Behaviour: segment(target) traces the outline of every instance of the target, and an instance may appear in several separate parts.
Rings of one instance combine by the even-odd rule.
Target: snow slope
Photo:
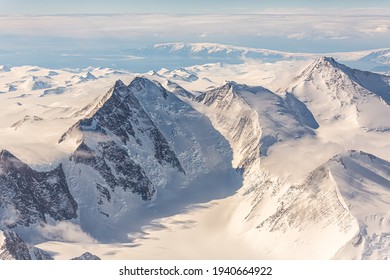
[[[331,58],[324,57],[316,60],[296,78],[287,90],[305,103],[313,113],[315,111],[315,118],[321,123],[337,122],[339,120],[348,120],[351,125],[362,127],[368,130],[381,130],[385,131],[389,129],[388,124],[385,120],[388,116],[390,100],[390,77],[351,69],[343,65],[338,63]]]
[[[10,67],[8,72],[4,72],[0,76],[0,98],[2,107],[8,110],[0,110],[0,145],[10,151],[24,162],[35,165],[44,165],[50,162],[55,165],[65,156],[72,152],[73,146],[58,145],[58,139],[76,122],[87,114],[96,104],[102,95],[104,95],[117,79],[121,78],[129,82],[133,76],[129,74],[117,74],[111,69],[89,69],[100,79],[78,83],[80,77],[84,76],[86,71],[62,70],[53,70],[31,66]],[[32,75],[38,80],[50,80],[52,87],[48,89],[27,87],[22,86],[27,77]],[[9,92],[8,88],[14,89]]]
[[[221,259],[245,259],[249,258],[276,259],[328,259],[332,258],[361,259],[387,259],[389,250],[388,235],[389,163],[369,154],[358,151],[349,151],[331,159],[310,173],[303,184],[281,186],[269,180],[262,182],[261,187],[251,192],[241,192],[228,198],[190,208],[188,212],[156,220],[149,226],[145,226],[142,233],[134,236],[131,244],[116,245],[102,244],[89,245],[81,244],[72,244],[67,251],[62,244],[48,242],[40,245],[43,249],[59,252],[59,258],[68,258],[73,253],[84,249],[93,250],[103,258],[160,259],[191,259],[196,258]],[[358,178],[358,184],[351,183]]]
[[[33,67],[13,67],[1,74],[1,100],[9,110],[2,111],[0,144],[20,159],[19,165],[34,173],[51,174],[57,165],[64,169],[65,183],[78,206],[77,216],[67,221],[49,219],[42,224],[29,227],[18,225],[14,231],[38,248],[47,252],[58,259],[69,259],[88,251],[104,259],[203,258],[226,259],[238,258],[307,259],[389,259],[390,148],[389,141],[389,76],[352,69],[327,57],[314,58],[309,60],[268,62],[251,61],[232,65],[221,63],[199,65],[173,70],[162,69],[137,76],[106,69],[86,69],[82,71],[52,70]],[[247,50],[205,45],[175,45],[174,53],[224,56],[241,54]],[[22,88],[22,84],[31,73],[42,80],[50,76],[51,89]],[[49,187],[51,180],[42,180],[42,186]],[[171,50],[172,45],[160,50],[164,52]]]
[[[111,240],[115,238],[125,241],[128,230],[137,228],[142,220],[156,215],[153,208],[166,208],[167,201],[176,201],[177,206],[172,205],[163,211],[177,211],[183,201],[192,200],[197,201],[231,192],[237,184],[233,177],[238,177],[231,165],[231,153],[226,142],[220,134],[214,130],[208,120],[164,88],[160,84],[141,77],[137,77],[127,86],[118,80],[86,118],[82,119],[69,129],[59,140],[59,144],[74,145],[75,151],[68,161],[63,162],[69,186],[80,207],[79,217],[82,228],[99,240]],[[188,192],[187,197],[180,197],[179,192]],[[207,194],[202,193],[203,188],[209,189]],[[117,229],[115,235],[111,233],[113,228]],[[202,181],[204,186],[196,186]]]
[[[350,151],[332,159],[329,163],[329,169],[335,181],[337,182],[340,193],[351,214],[356,218],[359,224],[359,232],[345,247],[341,249],[335,257],[342,258],[385,259],[389,259],[390,245],[390,199],[390,163],[374,156],[360,151]]]

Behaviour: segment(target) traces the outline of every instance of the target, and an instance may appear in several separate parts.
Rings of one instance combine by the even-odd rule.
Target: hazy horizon
[[[328,1],[324,3],[316,1],[251,1],[198,1],[190,3],[176,0],[164,1],[127,1],[119,0],[108,3],[104,1],[48,1],[42,0],[34,1],[20,0],[14,1],[0,0],[0,39],[2,43],[0,50],[0,64],[20,65],[29,64],[56,68],[67,67],[75,68],[99,65],[89,57],[97,58],[102,66],[116,66],[128,63],[128,59],[111,59],[127,50],[162,43],[180,42],[187,43],[207,42],[291,52],[325,53],[355,51],[390,47],[390,4],[386,1]],[[149,63],[145,61],[131,61],[136,64]]]

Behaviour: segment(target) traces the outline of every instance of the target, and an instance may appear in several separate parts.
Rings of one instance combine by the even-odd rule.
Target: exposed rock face
[[[30,260],[31,258],[28,247],[27,246],[23,240],[14,232],[9,230],[5,230],[1,232],[0,232],[3,236],[4,241],[0,248],[0,260]]]
[[[81,142],[71,158],[72,162],[89,166],[98,173],[104,181],[96,184],[96,188],[101,194],[98,199],[99,205],[105,201],[109,202],[115,189],[121,189],[139,195],[143,201],[151,200],[155,192],[155,187],[142,168],[149,163],[137,160],[139,152],[147,155],[149,161],[155,161],[161,166],[168,165],[180,172],[185,173],[180,162],[162,134],[156,127],[129,88],[136,86],[142,80],[135,79],[129,87],[118,81],[101,103],[93,110],[90,117],[81,120],[62,137],[60,143],[68,137],[79,135]],[[139,151],[132,152],[133,148]]]
[[[43,250],[36,247],[32,247],[30,250],[30,254],[32,258],[32,259],[39,260],[54,260],[52,256],[47,252]]]
[[[85,253],[78,257],[73,258],[70,260],[101,260],[98,256],[94,255],[89,252],[85,252]]]
[[[6,150],[2,150],[0,153],[0,219],[2,224],[7,227],[13,227],[17,225],[21,225],[28,226],[39,221],[46,222],[47,216],[57,221],[64,220],[68,220],[77,217],[77,211],[78,207],[76,202],[70,194],[64,173],[61,165],[51,171],[45,172],[36,172]]]
[[[43,250],[33,246],[28,246],[21,238],[17,233],[11,230],[4,230],[0,232],[0,260],[53,260],[52,256],[47,252]]]
[[[77,197],[80,208],[80,226],[98,240],[110,236],[108,225],[116,228],[132,220],[138,223],[138,215],[153,215],[150,211],[140,206],[162,204],[164,200],[177,200],[167,208],[173,208],[184,200],[199,199],[204,194],[201,188],[214,188],[209,192],[219,193],[230,192],[231,183],[212,183],[199,186],[198,181],[205,178],[218,177],[223,173],[239,177],[231,165],[231,153],[225,139],[212,126],[209,120],[175,95],[164,88],[160,83],[138,76],[127,86],[118,81],[85,118],[73,125],[59,140],[59,144],[75,145],[75,152],[63,163],[65,172],[72,194]],[[199,193],[180,198],[180,193],[188,188],[188,192]],[[124,231],[117,230],[118,235],[124,235]],[[215,191],[220,188],[224,190]]]

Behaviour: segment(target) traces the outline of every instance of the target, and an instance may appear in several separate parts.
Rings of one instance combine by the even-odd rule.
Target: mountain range
[[[286,61],[272,64],[248,64],[236,65],[206,64],[171,70],[165,69],[137,75],[100,68],[81,73],[26,67],[7,67],[0,77],[4,93],[0,95],[4,105],[0,132],[4,135],[0,157],[0,259],[32,259],[75,258],[88,250],[81,258],[123,258],[122,252],[143,258],[236,258],[307,259],[390,259],[390,147],[388,142],[390,109],[390,76],[350,68],[329,57],[314,57],[297,54]],[[265,55],[276,60],[285,59],[285,53],[221,48],[217,46],[157,45],[158,51],[187,55],[198,53],[221,56],[238,55]],[[203,241],[197,231],[213,236],[224,236],[214,242]],[[377,51],[375,58],[386,57],[387,51]],[[124,244],[116,252],[109,244]],[[186,249],[182,251],[171,247],[182,243]],[[374,54],[368,54],[361,59],[374,59]],[[192,245],[185,241],[190,236],[194,239]]]
[[[362,51],[350,52],[318,53],[285,52],[266,49],[243,47],[220,44],[212,43],[164,43],[141,48],[128,50],[127,52],[140,57],[153,57],[157,56],[175,59],[180,58],[193,59],[195,58],[200,59],[204,58],[230,62],[238,62],[244,60],[261,60],[265,62],[273,62],[283,60],[302,60],[319,58],[324,56],[333,57],[338,60],[349,64],[372,69],[375,71],[389,71],[390,57],[390,49],[378,49]]]

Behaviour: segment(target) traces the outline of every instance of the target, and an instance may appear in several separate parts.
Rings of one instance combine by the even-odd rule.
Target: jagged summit
[[[11,158],[15,158],[14,155],[7,150],[5,149],[1,149],[0,154],[0,158],[1,160]]]
[[[127,86],[123,83],[123,81],[119,79],[119,80],[116,81],[114,85],[114,88],[122,88]]]
[[[168,95],[167,90],[157,81],[152,81],[147,78],[139,76],[138,76],[136,77],[135,77],[128,87],[129,87],[130,90],[140,91],[145,90],[151,87],[158,89],[155,91],[162,95],[163,99],[167,99]]]
[[[111,91],[113,95],[118,95],[122,97],[126,96],[127,92],[127,87],[123,82],[123,81],[119,79],[119,80],[116,81]]]
[[[343,64],[338,63],[333,57],[323,56],[314,60],[314,62],[310,65],[313,67],[318,68],[322,66],[323,66],[330,67],[328,66],[334,67],[338,67]]]
[[[164,172],[168,174],[168,170],[185,174],[181,163],[163,135],[156,126],[135,95],[135,93],[146,89],[158,93],[162,96],[166,96],[166,90],[162,86],[142,77],[135,77],[128,87],[120,80],[116,81],[114,86],[103,96],[101,100],[86,118],[82,119],[73,126],[60,139],[60,143],[68,139],[78,139],[75,151],[70,157],[71,165],[75,165],[71,172],[79,172],[77,176],[94,172],[94,178],[89,178],[87,183],[91,192],[95,194],[93,198],[96,209],[90,209],[108,217],[118,214],[111,205],[114,204],[125,211],[118,201],[135,199],[140,198],[144,201],[151,201],[155,196],[157,187],[164,183],[160,175],[156,175]],[[76,184],[74,187],[79,188]]]
[[[229,152],[222,152],[221,147],[227,146],[220,134],[215,132],[207,119],[157,82],[143,77],[136,77],[127,86],[120,80],[104,95],[88,116],[77,122],[60,140],[61,144],[72,144],[71,140],[75,138],[75,151],[69,156],[69,161],[65,163],[67,175],[71,178],[70,187],[80,198],[81,204],[89,206],[81,208],[80,221],[82,226],[99,238],[109,236],[107,224],[114,225],[127,223],[126,217],[137,219],[136,215],[142,210],[133,205],[147,205],[160,199],[193,199],[191,195],[184,198],[176,197],[177,189],[192,192],[196,181],[205,176],[218,176],[217,183],[207,186],[211,188],[225,188],[226,184],[219,186],[218,182],[221,172],[234,172],[230,165]],[[199,197],[204,195],[200,190],[204,186],[196,186]],[[99,221],[95,223],[84,217],[96,217]],[[118,230],[117,236],[124,234],[124,230]],[[212,171],[218,164],[218,172]],[[213,156],[209,159],[208,154],[212,152]]]
[[[0,168],[1,168],[3,172],[5,172],[12,169],[23,169],[28,166],[25,164],[15,156],[9,151],[5,149],[2,149],[0,152]],[[0,173],[0,177],[2,175],[4,175]]]

